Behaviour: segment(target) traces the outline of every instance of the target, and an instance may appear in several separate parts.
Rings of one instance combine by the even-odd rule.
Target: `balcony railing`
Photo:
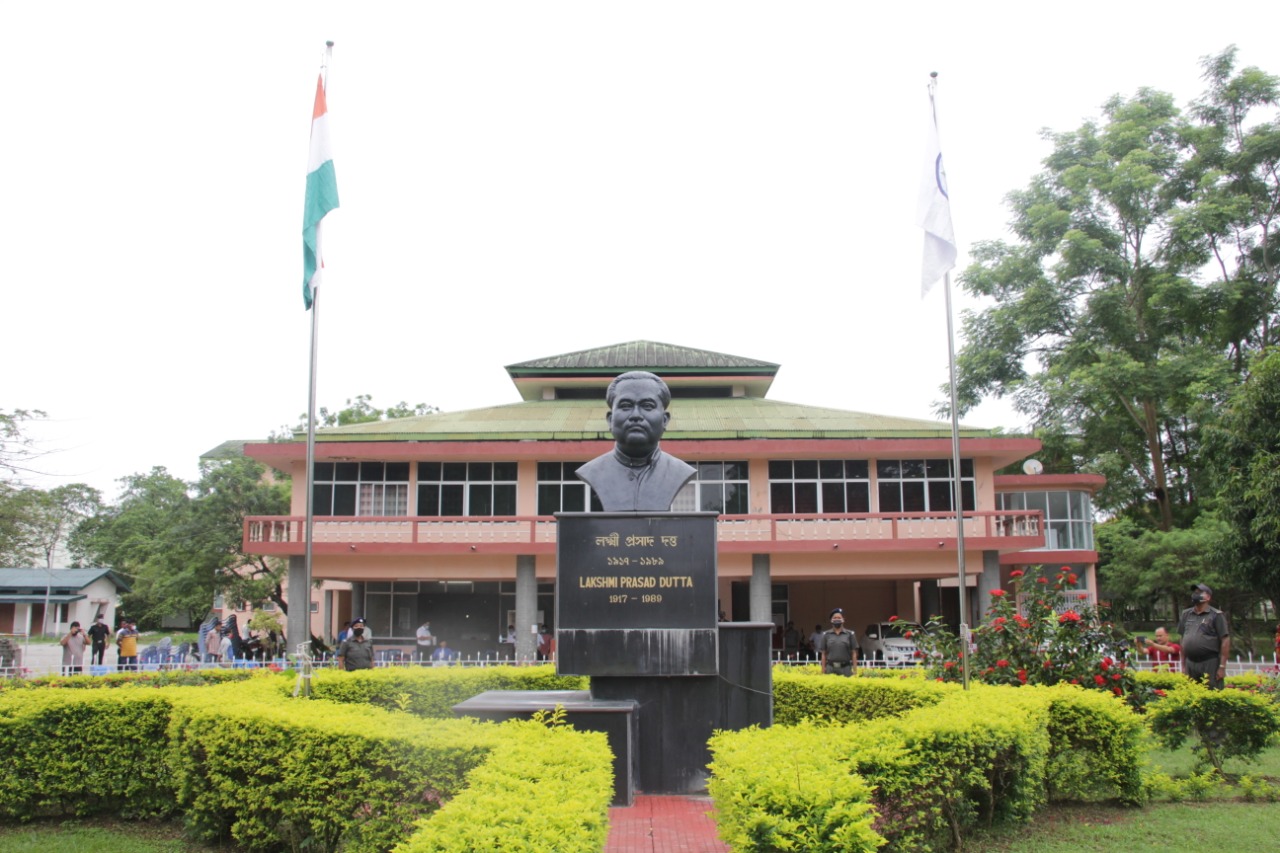
[[[556,519],[547,516],[456,517],[323,517],[313,519],[313,552],[322,553],[358,551],[369,553],[554,553],[556,540]],[[718,521],[719,548],[722,552],[777,551],[813,551],[843,548],[854,550],[917,550],[955,547],[957,522],[951,513],[865,513],[861,514],[788,514],[724,515]],[[1042,514],[1037,510],[973,511],[964,515],[964,532],[967,548],[1010,551],[1044,547]],[[281,555],[304,553],[306,520],[301,516],[246,517],[244,524],[245,553]]]

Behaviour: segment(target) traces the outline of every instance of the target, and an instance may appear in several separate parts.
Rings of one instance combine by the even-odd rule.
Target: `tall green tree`
[[[993,306],[965,316],[965,344],[958,359],[960,398],[965,408],[986,396],[1010,396],[1046,440],[1075,454],[1071,467],[1092,469],[1108,476],[1108,488],[1099,496],[1104,509],[1138,511],[1158,530],[1172,530],[1195,496],[1199,428],[1230,388],[1231,367],[1209,338],[1214,311],[1204,289],[1194,284],[1187,256],[1172,252],[1170,235],[1187,171],[1187,156],[1180,144],[1188,126],[1169,95],[1145,88],[1132,98],[1113,97],[1103,108],[1104,122],[1087,122],[1077,130],[1049,135],[1054,149],[1027,189],[1010,194],[1016,242],[984,242],[974,247],[975,262],[960,278],[967,292],[994,300]]]
[[[1222,420],[1208,435],[1207,452],[1219,481],[1218,510],[1229,528],[1220,550],[1222,572],[1238,587],[1256,590],[1280,607],[1280,347],[1273,347],[1256,357],[1251,374],[1232,399]]]
[[[1194,121],[1184,130],[1184,145],[1189,152],[1179,214],[1174,218],[1173,247],[1191,263],[1200,265],[1214,295],[1219,344],[1228,349],[1238,373],[1246,373],[1248,356],[1280,341],[1280,265],[1280,123],[1277,119],[1280,79],[1253,66],[1237,70],[1235,47],[1202,60],[1207,90],[1190,108]]]
[[[31,547],[36,551],[46,568],[53,569],[58,550],[67,545],[73,531],[83,519],[92,517],[102,508],[101,492],[87,484],[79,483],[61,486],[48,490],[28,489],[26,493],[28,508],[24,522]]]
[[[389,420],[433,414],[440,411],[437,407],[423,403],[411,405],[403,401],[384,408],[379,408],[373,404],[371,395],[361,394],[352,399],[348,398],[344,407],[333,412],[322,406],[317,413],[317,426],[321,428],[350,425],[385,420]],[[272,441],[290,441],[298,433],[305,433],[307,429],[307,416],[305,412],[300,414],[296,425],[292,427],[285,426],[271,434]]]

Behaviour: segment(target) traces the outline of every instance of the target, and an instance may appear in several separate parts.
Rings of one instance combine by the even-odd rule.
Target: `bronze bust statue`
[[[607,419],[616,444],[613,450],[582,465],[576,475],[592,488],[606,512],[668,512],[678,492],[697,473],[693,467],[660,451],[659,442],[671,416],[667,410],[671,397],[669,388],[661,378],[649,372],[631,371],[620,375],[611,382],[606,393]]]

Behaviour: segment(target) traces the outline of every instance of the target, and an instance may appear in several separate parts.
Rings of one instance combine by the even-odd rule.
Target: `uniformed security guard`
[[[1215,690],[1223,689],[1231,643],[1229,629],[1225,615],[1219,610],[1210,606],[1212,591],[1210,587],[1198,582],[1191,587],[1193,606],[1181,612],[1177,628],[1180,634],[1185,674],[1194,679],[1207,682],[1209,688]]]
[[[850,677],[856,669],[858,647],[854,632],[844,630],[844,616],[842,608],[836,608],[831,611],[829,618],[833,629],[824,633],[819,647],[823,673]]]

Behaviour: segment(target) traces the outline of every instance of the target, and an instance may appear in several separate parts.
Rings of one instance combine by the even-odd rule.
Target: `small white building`
[[[108,625],[115,626],[115,618],[121,594],[132,589],[115,570],[104,568],[45,569],[40,568],[0,568],[0,634],[39,635],[59,635],[68,631],[71,621],[78,621],[86,629],[100,613]]]

